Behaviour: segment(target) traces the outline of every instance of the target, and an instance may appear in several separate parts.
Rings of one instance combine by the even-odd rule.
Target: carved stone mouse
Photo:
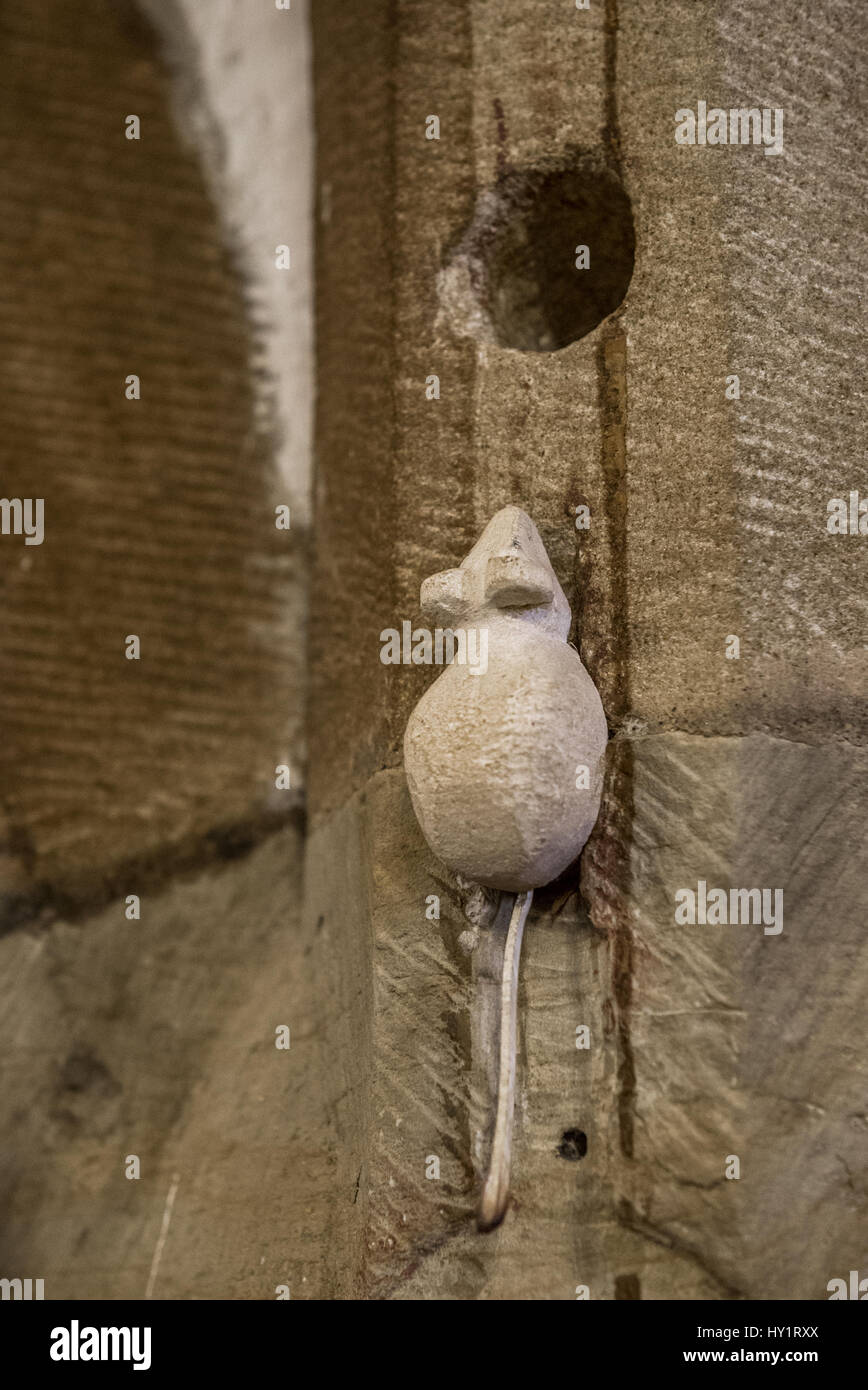
[[[459,568],[433,575],[421,587],[423,615],[436,625],[467,634],[466,650],[474,654],[473,663],[455,658],[420,700],[409,719],[404,742],[405,769],[414,809],[429,846],[454,872],[492,888],[521,892],[550,883],[576,858],[593,827],[599,808],[607,727],[600,697],[576,650],[567,643],[571,612],[535,525],[523,510],[509,505],[496,514]]]
[[[522,936],[534,889],[553,880],[576,858],[594,825],[600,802],[607,727],[600,697],[576,650],[567,644],[571,613],[534,524],[521,509],[509,505],[496,514],[459,568],[436,574],[422,584],[421,601],[425,617],[448,628],[421,639],[448,656],[447,634],[458,643],[452,661],[418,703],[409,720],[404,741],[405,768],[413,805],[427,842],[443,862],[464,878],[514,895],[503,952],[496,1116],[488,1169],[476,1215],[480,1232],[492,1231],[503,1218],[508,1204],[515,1079],[518,972]]]

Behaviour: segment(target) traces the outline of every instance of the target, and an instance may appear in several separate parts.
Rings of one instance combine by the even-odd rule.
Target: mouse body
[[[405,770],[413,806],[426,840],[441,860],[457,874],[492,888],[520,893],[549,883],[574,861],[590,834],[599,810],[608,729],[600,697],[576,650],[567,643],[571,612],[534,524],[520,508],[508,506],[497,513],[461,566],[424,581],[421,598],[424,613],[456,634],[458,654],[419,701],[409,720],[404,741]],[[460,660],[461,652],[475,653],[476,661]]]

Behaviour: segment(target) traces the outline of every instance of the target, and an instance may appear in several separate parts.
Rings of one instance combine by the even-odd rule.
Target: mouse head
[[[508,506],[496,513],[460,567],[435,574],[422,583],[421,602],[424,616],[437,625],[455,626],[494,617],[500,609],[505,616],[524,620],[566,642],[571,622],[570,608],[549,560],[539,533],[528,515],[518,507]]]

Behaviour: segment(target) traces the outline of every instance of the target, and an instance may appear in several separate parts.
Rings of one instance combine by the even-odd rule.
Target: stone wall
[[[860,639],[864,537],[829,533],[829,499],[867,493],[855,372],[864,253],[857,4],[573,0],[323,0],[281,11],[257,0],[12,5],[0,2],[0,140],[12,190],[1,227],[4,493],[46,499],[44,545],[4,535],[1,956],[1,1274],[45,1279],[47,1297],[295,1298],[446,1299],[825,1299],[830,1278],[866,1270],[865,950],[862,923],[865,644]],[[400,748],[407,717],[435,672],[380,662],[381,631],[417,619],[420,581],[461,561],[494,511],[513,502],[534,518],[573,610],[573,639],[602,695],[610,731],[602,812],[579,865],[534,898],[521,964],[512,1206],[497,1232],[478,1235],[473,1218],[493,1120],[494,1022],[506,905],[453,879],[426,847],[410,806]],[[675,111],[698,104],[784,110],[784,150],[677,145]],[[677,893],[708,887],[783,890],[783,930],[675,922]],[[274,507],[292,505],[292,531],[275,530]],[[292,272],[274,268],[277,244],[291,244]],[[141,116],[141,141],[123,138],[127,113]],[[575,268],[576,244],[590,245],[591,273]],[[141,375],[141,400],[124,398],[128,373]],[[315,486],[309,489],[313,365]],[[141,660],[125,659],[127,634],[140,635]]]

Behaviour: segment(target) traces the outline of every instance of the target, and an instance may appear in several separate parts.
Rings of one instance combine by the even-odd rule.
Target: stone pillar
[[[857,6],[602,2],[581,11],[571,4],[320,0],[313,13],[317,139],[317,487],[310,651],[308,921],[321,927],[323,1072],[332,1078],[335,1193],[324,1287],[335,1296],[572,1299],[583,1285],[593,1298],[825,1298],[826,1281],[864,1260],[851,1218],[864,1185],[864,1073],[858,1047],[866,976],[857,913],[860,849],[853,808],[865,761],[856,589],[862,539],[827,532],[827,501],[862,486],[849,368],[857,329],[857,129],[851,61]],[[412,815],[400,760],[406,716],[436,671],[380,663],[380,631],[417,618],[420,580],[459,562],[493,512],[516,502],[535,520],[575,613],[575,639],[603,697],[611,733],[605,806],[580,870],[536,898],[522,960],[514,1206],[496,1235],[478,1236],[471,1221],[491,1123],[492,926],[469,927],[481,904],[431,857]],[[784,109],[784,151],[676,144],[675,112],[698,103]],[[783,889],[784,929],[675,923],[676,893],[707,886]],[[627,257],[635,236],[635,263],[624,300],[594,319],[564,257],[589,241],[591,263]],[[576,1048],[578,1026],[589,1027],[591,1048]]]

